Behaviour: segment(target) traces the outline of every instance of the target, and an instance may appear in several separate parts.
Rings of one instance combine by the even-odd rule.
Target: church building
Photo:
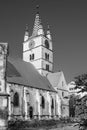
[[[52,40],[49,25],[46,34],[44,31],[39,14],[39,12],[37,12],[34,23],[33,31],[31,37],[29,33],[28,25],[26,26],[25,35],[24,33],[23,52],[23,59],[18,59],[12,58],[7,55],[7,50],[8,44],[6,43],[0,43],[0,93],[5,93],[9,94],[8,103],[8,105],[9,119],[14,118],[35,119],[42,119],[47,118],[49,119],[54,118],[58,118],[62,116],[65,117],[69,116],[69,110],[68,99],[63,98],[67,96],[68,96],[68,91],[67,84],[65,80],[63,72],[53,72],[53,53]],[[0,103],[1,104],[0,108],[2,108],[3,103]],[[0,102],[2,102],[1,99]]]

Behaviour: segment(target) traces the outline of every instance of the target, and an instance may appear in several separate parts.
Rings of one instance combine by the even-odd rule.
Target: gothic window
[[[34,54],[32,54],[32,60],[34,60]]]
[[[48,40],[45,40],[45,46],[48,50],[49,48],[49,44]]]
[[[31,54],[30,56],[30,61],[31,59]]]
[[[45,53],[45,59],[48,60],[49,60],[49,54]]]
[[[30,56],[30,60],[34,60],[34,54],[33,54],[31,55]]]
[[[45,108],[45,100],[43,96],[41,98],[41,104],[42,108]]]
[[[54,109],[54,101],[52,97],[52,99],[51,108]]]
[[[62,92],[62,97],[64,97],[64,92]]]
[[[47,59],[47,53],[45,53],[45,59]]]
[[[19,105],[19,94],[16,92],[14,95],[13,99],[13,103],[14,107],[18,107]]]
[[[49,61],[49,55],[48,53],[47,58]]]
[[[46,64],[46,70],[49,71],[49,65]]]

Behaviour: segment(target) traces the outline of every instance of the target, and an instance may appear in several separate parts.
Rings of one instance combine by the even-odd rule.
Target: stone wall
[[[10,94],[8,105],[9,107],[9,115],[12,116],[12,115],[18,117],[24,117],[25,119],[36,118],[38,117],[39,119],[42,118],[46,118],[50,117],[49,118],[53,117],[58,116],[61,114],[60,109],[60,101],[57,93],[51,92],[44,90],[37,89],[30,87],[24,86],[13,84],[7,84],[7,90],[8,94]],[[14,106],[14,94],[17,92],[19,96],[19,104],[18,106]],[[44,107],[41,105],[43,105],[42,102],[42,96],[44,99]]]

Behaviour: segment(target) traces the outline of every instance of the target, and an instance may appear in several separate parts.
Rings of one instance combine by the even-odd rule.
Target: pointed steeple
[[[47,35],[46,35],[49,40],[53,40],[52,39],[50,31],[49,24],[47,30]]]
[[[24,41],[28,40],[29,36],[29,34],[28,25],[26,24],[25,30]]]
[[[36,36],[42,34],[44,34],[43,27],[41,23],[41,20],[39,14],[39,6],[37,4],[37,11],[34,24],[32,36]]]
[[[44,32],[43,27],[41,22],[41,18],[40,20],[38,32],[38,35],[44,35]]]

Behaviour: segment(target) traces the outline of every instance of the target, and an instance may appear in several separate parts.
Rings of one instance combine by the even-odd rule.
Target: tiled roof
[[[49,80],[53,87],[56,87],[58,84],[62,75],[62,71],[58,71],[60,72],[56,72],[51,74],[51,73],[47,75],[48,80]]]
[[[39,74],[38,72],[32,64],[28,62],[22,61],[24,60],[18,59],[8,58],[7,63],[7,82],[12,83],[16,83],[21,85],[28,86],[40,89],[49,90],[47,91],[52,91],[56,92],[54,88],[53,88],[48,80],[49,79],[47,79]]]

